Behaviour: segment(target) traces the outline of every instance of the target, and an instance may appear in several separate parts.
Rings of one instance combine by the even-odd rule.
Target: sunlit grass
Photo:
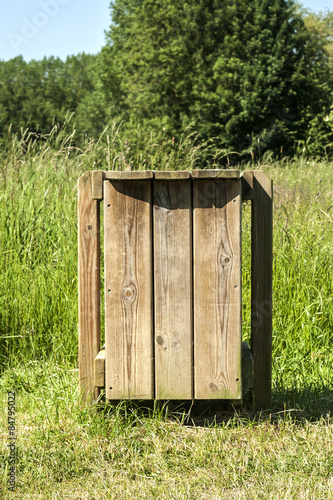
[[[193,415],[188,419],[182,414],[172,416],[157,408],[147,411],[125,403],[113,409],[80,409],[78,404],[77,371],[37,361],[16,367],[15,374],[6,371],[0,383],[1,410],[4,414],[7,401],[7,390],[16,387],[16,432],[17,436],[16,495],[6,491],[7,469],[6,424],[2,419],[0,433],[4,437],[1,448],[0,492],[1,498],[43,498],[47,499],[84,498],[165,498],[169,499],[202,498],[271,498],[329,498],[333,493],[333,427],[329,416],[316,418],[313,422],[302,418],[302,412],[281,404],[262,415],[228,414],[219,413],[207,419],[205,425]]]

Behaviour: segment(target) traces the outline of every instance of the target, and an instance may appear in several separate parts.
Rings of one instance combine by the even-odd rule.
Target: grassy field
[[[240,169],[262,167],[274,181],[273,400],[267,411],[255,415],[249,407],[239,411],[213,413],[170,411],[166,408],[145,409],[123,404],[116,408],[79,408],[77,357],[77,252],[76,180],[85,170],[100,168],[193,168],[200,165],[200,148],[193,145],[193,137],[185,137],[177,149],[170,141],[157,141],[151,136],[143,148],[120,141],[116,129],[96,143],[88,142],[82,150],[76,148],[70,135],[54,130],[44,143],[12,136],[0,153],[0,287],[0,367],[1,443],[0,498],[44,499],[126,499],[131,497],[153,499],[258,499],[333,499],[333,367],[332,337],[333,333],[333,249],[333,163],[304,159],[277,162],[266,159]],[[244,204],[243,223],[243,284],[244,290],[243,337],[249,337],[249,280],[250,276],[249,237],[250,213],[248,204]],[[16,492],[8,492],[9,462],[7,411],[8,394],[15,390]],[[211,158],[212,166],[218,166],[223,154],[218,158]]]

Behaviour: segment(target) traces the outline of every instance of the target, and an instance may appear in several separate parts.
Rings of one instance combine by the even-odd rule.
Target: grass
[[[2,460],[0,498],[87,499],[125,499],[133,497],[145,499],[159,498],[163,499],[260,498],[278,499],[333,498],[333,426],[329,415],[310,420],[281,400],[276,396],[270,411],[262,415],[226,414],[219,413],[204,423],[196,420],[194,415],[188,420],[181,414],[170,415],[157,409],[144,412],[130,405],[121,405],[112,410],[106,408],[99,412],[89,409],[80,410],[78,406],[77,371],[48,363],[35,362],[15,368],[15,381],[17,412],[16,422],[17,434],[17,493],[7,493],[6,488],[7,471],[6,466],[6,425],[0,430],[4,440],[1,448]],[[6,391],[14,386],[12,373],[7,371],[2,378],[1,410],[4,414],[7,401]]]
[[[331,412],[333,403],[332,351],[333,313],[332,272],[333,210],[332,163],[302,159],[260,164],[274,181],[273,398],[270,408],[261,414],[254,414],[249,410],[198,414],[172,413],[157,407],[148,411],[124,404],[112,409],[79,409],[77,386],[77,256],[76,181],[85,170],[100,168],[191,168],[200,165],[200,148],[189,133],[177,148],[171,141],[151,137],[132,146],[122,140],[117,130],[109,131],[97,142],[90,141],[78,151],[71,134],[54,129],[44,142],[38,142],[23,133],[22,137],[10,137],[0,153],[0,196],[2,209],[0,213],[0,387],[1,414],[6,416],[7,392],[15,389],[17,448],[16,493],[7,492],[8,464],[8,432],[6,418],[0,420],[1,445],[0,498],[91,499],[138,497],[171,499],[270,498],[333,498],[333,448]],[[249,205],[243,205],[243,278],[244,292],[243,333],[245,339],[249,337],[250,222]],[[211,157],[213,167],[218,165],[216,158]]]

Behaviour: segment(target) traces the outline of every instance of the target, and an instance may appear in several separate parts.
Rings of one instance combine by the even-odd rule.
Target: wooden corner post
[[[251,348],[254,361],[254,385],[253,389],[254,405],[256,410],[266,408],[271,402],[272,362],[272,219],[273,195],[272,182],[263,171],[253,171],[252,222],[252,267],[251,290]]]
[[[103,196],[103,172],[87,172],[80,177],[78,184],[78,304],[79,326],[79,377],[80,391],[83,404],[90,404],[99,397],[99,388],[95,387],[94,378],[94,360],[100,349],[100,201]]]

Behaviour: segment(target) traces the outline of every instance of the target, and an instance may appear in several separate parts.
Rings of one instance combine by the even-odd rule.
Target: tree
[[[304,139],[310,121],[319,114],[324,115],[328,111],[330,92],[327,82],[327,65],[320,50],[311,42],[308,31],[292,0],[188,0],[184,3],[170,0],[115,0],[111,3],[112,23],[99,61],[106,103],[111,102],[110,114],[120,117],[129,124],[139,122],[156,129],[165,128],[170,135],[177,137],[186,125],[193,122],[202,139],[216,138],[216,146],[240,153],[261,149],[293,154],[295,142]]]
[[[311,156],[333,156],[333,88],[333,12],[328,11],[315,13],[299,8],[308,31],[310,40],[309,47],[311,47],[313,58],[315,54],[319,57],[321,61],[325,61],[327,70],[323,76],[329,88],[331,97],[330,102],[331,106],[329,111],[324,114],[319,114],[310,120],[307,135],[303,146]]]
[[[333,74],[333,12],[330,11],[315,13],[307,11],[303,11],[303,16],[305,24],[312,37],[316,42],[318,51],[321,51],[327,59]]]
[[[94,93],[98,84],[95,70],[96,56],[84,54],[68,57],[65,62],[58,58],[51,57],[38,61],[33,60],[28,63],[20,56],[6,62],[0,60],[0,136],[6,135],[6,129],[11,125],[13,131],[18,132],[21,128],[45,134],[49,133],[55,123],[61,125],[66,121],[67,112],[78,112],[76,118],[78,134],[94,133],[99,129],[95,118],[86,120],[86,110],[94,100]],[[103,123],[103,118],[99,117],[99,127],[102,131]]]

